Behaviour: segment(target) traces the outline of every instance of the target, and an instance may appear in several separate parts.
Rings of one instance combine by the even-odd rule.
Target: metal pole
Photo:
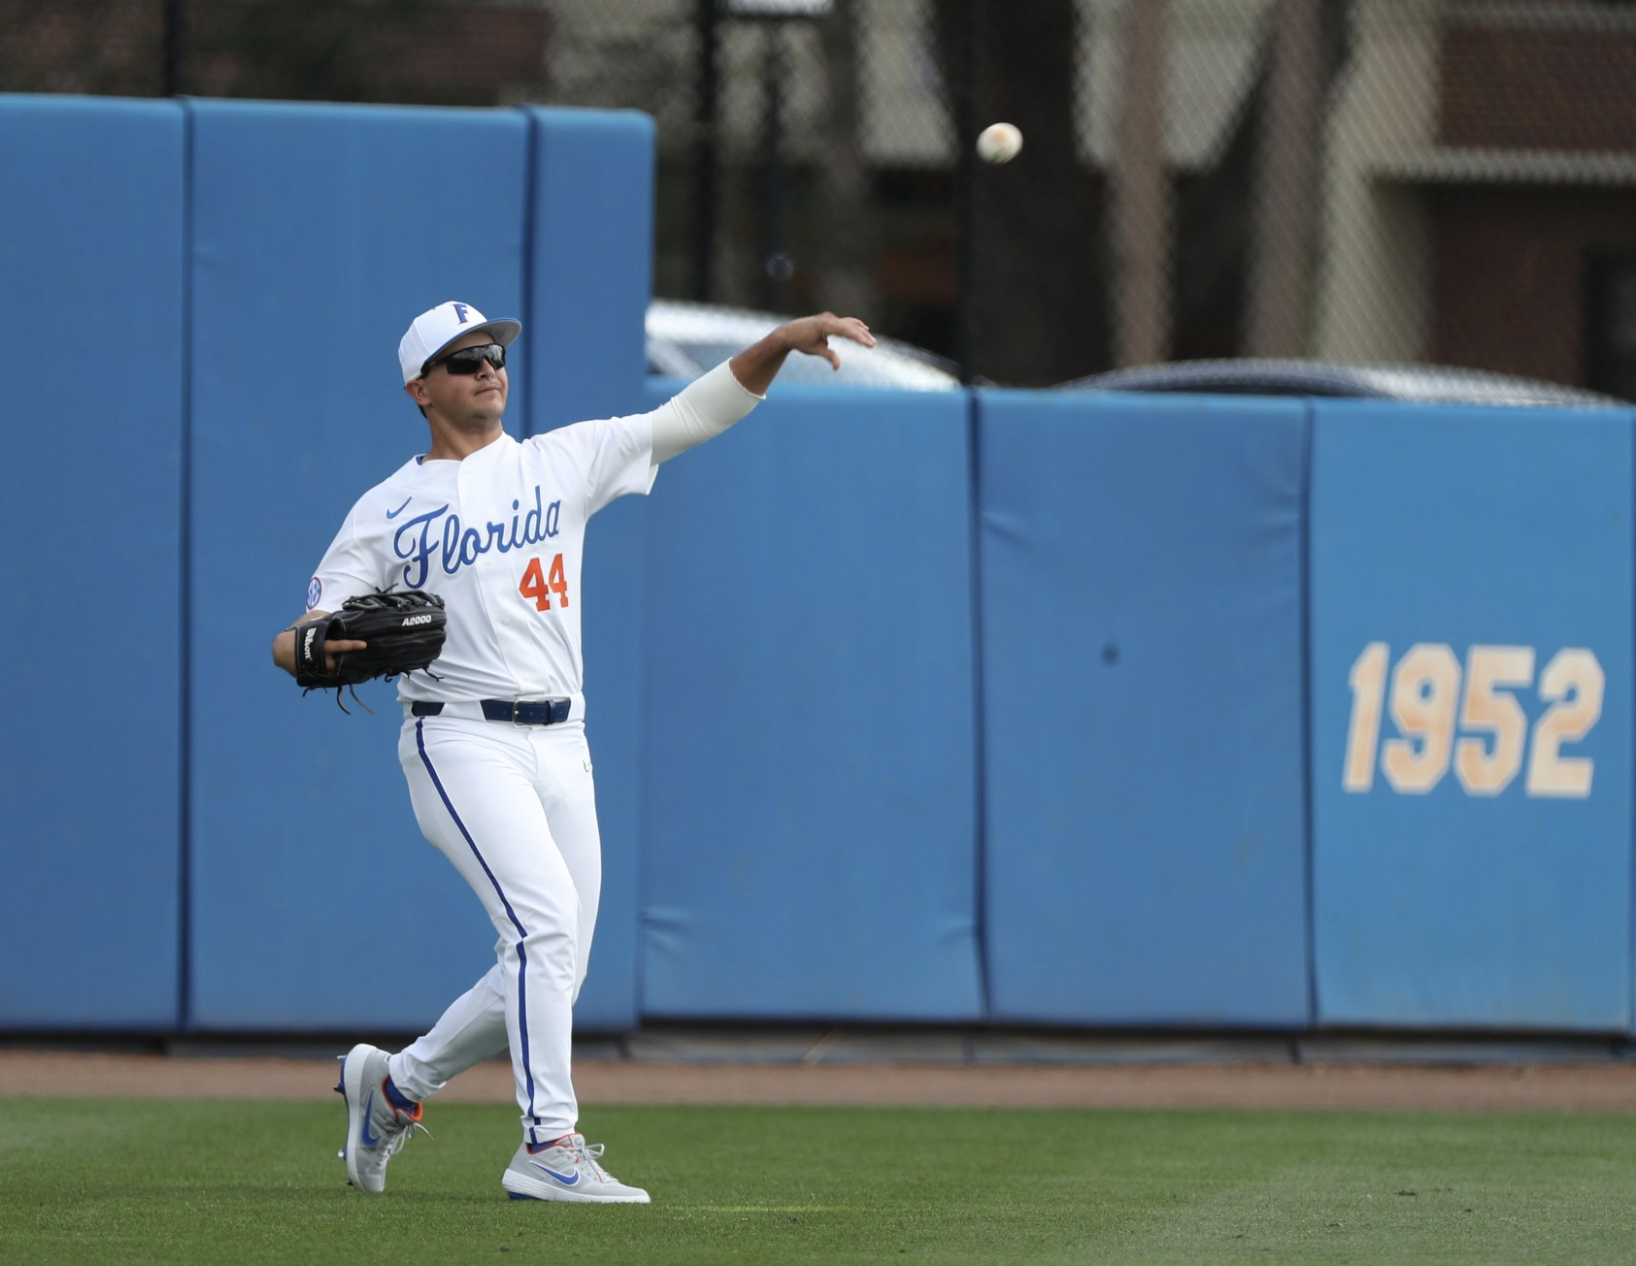
[[[1127,0],[1124,22],[1125,41],[1119,127],[1119,149],[1114,190],[1117,305],[1115,364],[1120,367],[1156,363],[1167,358],[1171,341],[1170,262],[1172,215],[1171,187],[1164,154],[1164,76],[1168,30],[1168,0]]]
[[[962,382],[968,385],[976,380],[978,291],[977,270],[978,205],[977,184],[980,175],[973,141],[980,129],[977,113],[980,77],[982,0],[963,0],[960,17],[959,66],[954,105],[957,154],[956,195],[958,249],[954,351]]]
[[[1318,0],[1281,0],[1273,12],[1276,32],[1258,165],[1258,185],[1251,264],[1247,348],[1251,356],[1290,357],[1303,355],[1310,319],[1312,226],[1317,184],[1317,123],[1319,103],[1321,17]]]
[[[714,291],[717,154],[718,42],[717,0],[697,0],[696,20],[700,47],[693,155],[693,272],[691,294],[697,302],[710,302]]]

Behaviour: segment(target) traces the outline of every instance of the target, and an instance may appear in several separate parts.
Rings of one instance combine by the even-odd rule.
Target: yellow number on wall
[[[1527,737],[1527,718],[1521,706],[1505,687],[1527,687],[1533,679],[1534,653],[1532,647],[1472,646],[1468,654],[1465,693],[1460,725],[1462,733],[1485,732],[1494,735],[1491,753],[1480,738],[1461,738],[1456,745],[1454,763],[1457,777],[1468,794],[1489,796],[1501,793],[1521,769]]]
[[[1383,701],[1389,650],[1385,642],[1375,641],[1368,644],[1353,665],[1348,678],[1353,700],[1343,771],[1343,788],[1348,792],[1368,792],[1372,786]]]
[[[1527,793],[1532,796],[1581,798],[1589,796],[1595,764],[1590,758],[1560,756],[1561,743],[1581,740],[1600,718],[1606,676],[1593,652],[1586,648],[1564,648],[1552,659],[1541,674],[1539,696],[1553,705],[1535,723],[1526,783]]]
[[[1382,747],[1381,766],[1389,782],[1400,793],[1423,794],[1433,789],[1449,769],[1452,748],[1455,712],[1461,673],[1459,662],[1448,645],[1419,643],[1409,649],[1393,672],[1390,705],[1393,719],[1403,737],[1389,740]]]

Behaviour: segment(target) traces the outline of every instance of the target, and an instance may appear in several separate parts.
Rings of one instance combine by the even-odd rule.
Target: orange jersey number
[[[525,598],[533,600],[538,611],[551,610],[551,593],[557,594],[563,608],[570,606],[562,554],[557,554],[553,560],[547,574],[538,556],[530,560],[519,586],[519,591]]]

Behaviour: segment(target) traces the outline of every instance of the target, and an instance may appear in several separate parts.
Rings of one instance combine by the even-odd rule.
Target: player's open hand
[[[827,341],[832,337],[841,337],[865,347],[873,347],[876,341],[866,324],[857,318],[841,317],[827,312],[790,321],[783,328],[789,350],[826,358],[834,369],[840,369],[841,359]]]
[[[793,320],[776,328],[755,344],[741,352],[730,361],[731,372],[741,385],[755,395],[762,396],[792,351],[827,359],[833,369],[840,369],[841,358],[831,347],[829,341],[832,337],[840,337],[864,347],[874,347],[876,340],[863,321],[826,312]]]

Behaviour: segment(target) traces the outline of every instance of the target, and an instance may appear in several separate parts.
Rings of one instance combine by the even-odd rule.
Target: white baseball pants
[[[526,1141],[547,1142],[575,1130],[578,1107],[571,1079],[572,1009],[586,974],[600,894],[601,860],[591,761],[582,721],[538,727],[439,716],[406,719],[398,747],[417,820],[427,839],[446,855],[480,899],[498,935],[495,966],[447,1009],[430,1031],[390,1059],[390,1073],[398,1088],[417,1101],[431,1096],[455,1075],[509,1047]]]

